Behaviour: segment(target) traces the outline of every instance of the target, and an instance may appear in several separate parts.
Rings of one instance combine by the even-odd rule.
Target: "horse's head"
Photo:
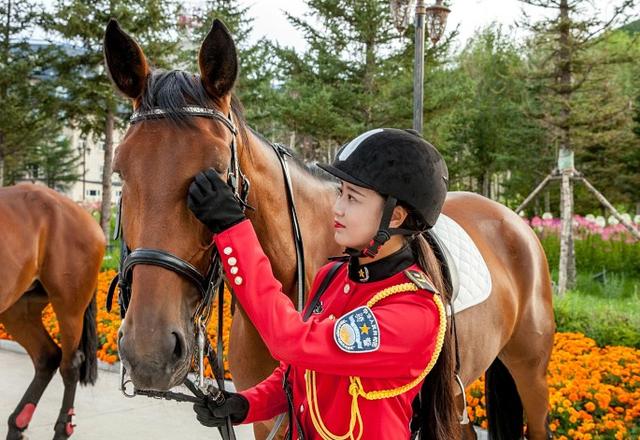
[[[232,144],[235,140],[233,115],[231,90],[237,77],[238,63],[235,45],[228,31],[220,21],[215,21],[199,52],[200,76],[180,71],[152,71],[139,45],[112,20],[107,26],[104,42],[105,61],[111,78],[118,90],[132,100],[134,111],[132,122],[115,154],[114,169],[122,178],[122,237],[129,249],[159,250],[177,257],[172,268],[159,263],[159,254],[139,255],[128,273],[131,298],[119,335],[119,349],[121,358],[136,388],[165,390],[182,382],[190,366],[195,344],[194,329],[194,314],[202,296],[195,281],[174,267],[188,262],[202,277],[207,273],[212,250],[211,235],[187,208],[186,201],[188,186],[199,171],[212,166],[222,174],[229,171]]]

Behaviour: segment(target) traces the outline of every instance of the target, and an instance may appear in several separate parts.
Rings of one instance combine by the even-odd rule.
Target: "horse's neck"
[[[249,133],[249,152],[245,150],[241,156],[241,165],[251,184],[249,203],[257,209],[248,213],[262,247],[270,261],[275,275],[281,282],[286,293],[292,296],[295,290],[296,257],[291,217],[284,178],[280,163],[273,149]],[[307,282],[309,284],[319,267],[327,262],[327,257],[339,254],[340,250],[334,239],[332,206],[336,196],[336,187],[334,183],[316,178],[289,160],[289,167],[294,193],[294,199],[304,245]]]

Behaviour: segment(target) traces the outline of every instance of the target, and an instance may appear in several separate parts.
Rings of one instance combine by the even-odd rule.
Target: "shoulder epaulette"
[[[412,269],[408,269],[404,271],[404,272],[407,277],[421,289],[430,291],[431,292],[436,293],[437,291],[428,278],[424,272],[417,270]]]

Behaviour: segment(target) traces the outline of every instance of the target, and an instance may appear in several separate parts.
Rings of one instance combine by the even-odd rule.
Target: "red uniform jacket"
[[[418,377],[431,359],[439,326],[439,312],[430,292],[423,290],[396,294],[380,301],[371,307],[378,328],[379,344],[375,351],[348,352],[339,346],[334,324],[342,316],[363,305],[377,293],[387,287],[411,281],[403,271],[382,280],[364,283],[350,280],[346,266],[339,269],[322,297],[323,311],[314,314],[305,322],[288,297],[282,293],[281,285],[273,275],[270,263],[262,250],[250,221],[246,220],[215,236],[215,242],[223,259],[225,271],[238,300],[261,336],[273,357],[281,363],[265,381],[241,393],[249,400],[250,408],[244,423],[270,419],[287,410],[287,402],[283,387],[283,375],[288,365],[292,366],[289,379],[293,389],[295,413],[307,439],[321,439],[310,418],[305,383],[305,370],[316,371],[318,408],[325,425],[334,434],[343,436],[349,429],[352,399],[349,393],[349,376],[360,376],[365,392],[403,386]],[[422,384],[396,397],[374,400],[358,399],[362,419],[363,439],[408,439],[410,435],[411,404]],[[319,269],[310,294],[311,298],[331,265]]]

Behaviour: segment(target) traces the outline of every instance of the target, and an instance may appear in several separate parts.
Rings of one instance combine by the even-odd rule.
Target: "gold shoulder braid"
[[[438,309],[440,319],[436,343],[431,359],[426,367],[419,376],[409,383],[393,389],[365,391],[362,385],[360,377],[350,376],[349,394],[352,396],[351,413],[348,433],[339,436],[331,433],[322,420],[317,401],[316,378],[316,372],[312,370],[305,370],[305,377],[307,400],[313,425],[323,440],[360,440],[363,432],[362,419],[359,409],[358,397],[362,397],[368,400],[375,400],[394,397],[404,393],[418,385],[430,372],[437,361],[443,345],[446,331],[446,316],[445,309],[439,294],[435,292],[433,299]],[[403,283],[385,289],[376,294],[372,299],[367,302],[367,306],[370,308],[379,301],[392,295],[405,292],[414,292],[420,290],[415,283]],[[359,428],[357,436],[354,435],[356,424]]]

